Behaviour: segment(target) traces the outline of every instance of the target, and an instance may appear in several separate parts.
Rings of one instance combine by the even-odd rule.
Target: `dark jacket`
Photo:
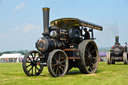
[[[90,39],[90,35],[89,32],[86,32],[84,36],[84,39]]]

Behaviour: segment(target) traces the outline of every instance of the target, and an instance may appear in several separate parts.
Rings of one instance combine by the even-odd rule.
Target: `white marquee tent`
[[[0,57],[0,62],[4,63],[7,62],[17,62],[15,63],[21,62],[24,56],[25,55],[23,55],[19,53],[15,53],[11,54],[4,54],[1,56]]]

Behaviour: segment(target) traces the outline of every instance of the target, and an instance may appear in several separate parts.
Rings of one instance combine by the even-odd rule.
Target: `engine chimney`
[[[119,36],[115,36],[115,45],[120,45],[119,40]]]
[[[46,36],[50,35],[49,34],[49,12],[50,8],[42,8],[43,14],[43,19],[44,31],[43,35]]]

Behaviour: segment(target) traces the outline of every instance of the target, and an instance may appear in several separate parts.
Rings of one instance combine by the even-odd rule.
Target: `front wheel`
[[[55,49],[57,50],[53,50],[49,55],[47,63],[48,65],[48,69],[51,75],[54,77],[64,76],[66,73],[68,69],[68,57],[64,51],[59,49]]]
[[[40,75],[41,71],[42,73],[43,68],[43,64],[39,63],[41,62],[41,60],[40,56],[42,56],[38,51],[32,50],[33,51],[29,51],[24,57],[22,61],[22,65],[24,73],[28,76],[36,76]]]

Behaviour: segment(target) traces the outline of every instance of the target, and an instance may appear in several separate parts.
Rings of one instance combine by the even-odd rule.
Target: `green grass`
[[[128,65],[123,65],[123,63],[118,63],[115,65],[108,65],[105,63],[99,63],[99,65],[97,73],[93,74],[81,74],[77,68],[72,69],[70,72],[63,77],[61,77],[53,78],[49,73],[47,69],[47,67],[45,67],[41,75],[39,76],[33,77],[29,77],[25,75],[22,69],[22,67],[21,63],[15,64],[17,63],[8,63],[6,64],[0,63],[0,85],[128,85]]]

